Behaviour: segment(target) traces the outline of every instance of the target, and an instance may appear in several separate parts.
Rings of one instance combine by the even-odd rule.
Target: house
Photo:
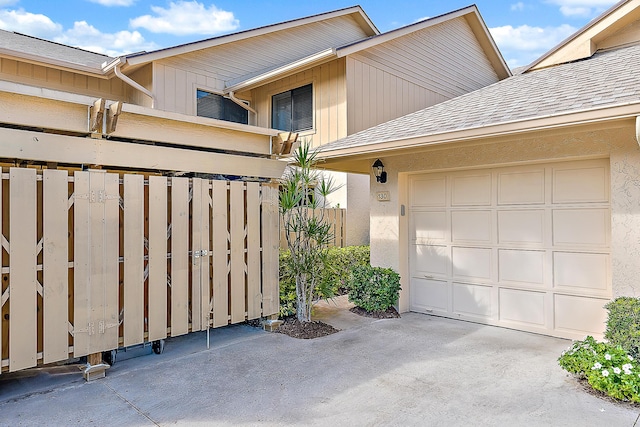
[[[639,296],[640,269],[640,74],[640,0],[627,0],[619,3],[526,68],[523,73],[462,96],[376,126],[322,147],[327,168],[371,174],[371,165],[379,158],[388,177],[384,185],[371,178],[371,264],[395,268],[402,275],[401,311],[415,311],[568,338],[603,334],[606,314],[603,306],[615,296]]]
[[[87,354],[92,365],[99,365],[101,352],[242,321],[276,314],[278,310],[277,271],[277,185],[272,181],[282,175],[285,163],[277,159],[282,142],[281,131],[296,133],[320,146],[397,117],[495,83],[511,75],[474,5],[382,34],[358,6],[155,51],[137,53],[115,58],[0,29],[0,165],[2,169],[2,239],[4,281],[0,290],[0,358],[2,370],[14,371]],[[368,242],[368,174],[363,174],[337,175],[345,187],[333,202],[349,207],[351,244]],[[88,379],[105,372],[103,368],[85,373]]]
[[[99,88],[91,78],[87,83],[73,82],[73,91],[101,96],[105,89],[113,99],[164,111],[296,132],[317,146],[331,142],[372,126],[491,84],[511,75],[475,6],[465,8],[381,34],[359,6],[331,12],[151,52],[127,55],[119,58],[97,58],[92,66],[99,66]],[[335,182],[343,187],[331,196],[330,205],[347,208],[347,244],[368,244],[368,178],[360,174],[334,174]],[[16,72],[9,77],[48,87],[50,79],[25,78],[24,72]]]

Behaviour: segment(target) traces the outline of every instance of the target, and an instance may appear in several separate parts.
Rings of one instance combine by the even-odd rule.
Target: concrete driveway
[[[311,425],[529,426],[635,426],[640,410],[600,399],[585,392],[557,366],[556,360],[569,341],[504,329],[410,313],[399,319],[373,321],[339,310],[333,313],[325,308],[318,313],[346,329],[334,335],[314,340],[299,340],[245,326],[235,326],[211,331],[212,347],[207,351],[205,334],[199,333],[168,340],[163,355],[150,355],[116,363],[101,380],[85,384],[75,366],[0,375],[0,425],[46,425],[143,426],[179,424],[186,425]]]

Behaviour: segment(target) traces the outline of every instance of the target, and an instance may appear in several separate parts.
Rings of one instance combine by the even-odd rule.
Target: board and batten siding
[[[148,64],[129,74],[128,77],[135,81],[150,91],[153,91],[153,64]],[[153,103],[150,97],[136,89],[127,85],[126,89],[128,98],[130,103],[151,108]]]
[[[127,101],[125,84],[120,80],[115,78],[109,79],[104,79],[57,69],[4,58],[0,58],[0,79],[48,89],[64,91],[82,95],[100,97],[115,100]]]
[[[315,147],[347,136],[346,73],[344,59],[337,59],[260,87],[251,91],[254,102],[253,106],[258,111],[258,120],[257,125],[263,127],[271,127],[271,100],[273,95],[312,83],[313,87],[314,125],[313,130],[300,132],[300,137],[309,138]]]
[[[424,29],[361,51],[348,56],[346,63],[349,125],[347,130],[350,134],[475,90],[496,82],[499,78],[464,17],[460,17],[447,23]]]
[[[252,76],[287,64],[319,52],[328,48],[344,45],[368,37],[352,16],[344,16],[331,19],[234,42],[160,60],[154,63],[154,81],[158,82],[156,86],[156,107],[163,110],[195,115],[195,92],[196,88],[221,92],[230,81]]]

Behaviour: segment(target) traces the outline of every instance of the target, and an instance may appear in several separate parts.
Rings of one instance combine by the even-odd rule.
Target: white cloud
[[[116,56],[145,50],[149,51],[159,48],[155,43],[145,41],[144,37],[137,31],[121,31],[113,33],[103,33],[91,25],[84,21],[77,21],[72,28],[63,32],[53,39],[57,42],[77,47],[94,52],[106,54],[110,56]]]
[[[527,65],[571,35],[578,29],[568,24],[564,24],[558,27],[534,27],[526,25],[515,27],[508,25],[489,29],[492,35],[508,64],[512,68]]]
[[[136,0],[89,0],[89,1],[105,6],[109,7],[114,6],[122,6],[126,7],[131,6],[135,3]]]
[[[130,20],[130,26],[134,28],[142,28],[155,33],[166,33],[179,36],[195,34],[204,35],[211,35],[236,29],[239,25],[239,21],[234,17],[233,13],[219,9],[213,4],[206,8],[203,4],[196,1],[181,1],[169,2],[169,8],[154,6],[150,7],[156,16],[144,15]]]
[[[605,10],[618,1],[616,0],[547,0],[548,3],[560,6],[560,11],[564,16],[571,17],[592,17],[603,12]]]
[[[14,10],[5,10],[0,10],[0,28],[9,31],[13,31],[43,38],[49,38],[56,35],[62,31],[62,25],[55,23],[48,17],[41,14],[35,14],[27,12],[22,9]]]
[[[511,11],[523,11],[525,7],[525,6],[523,2],[518,2],[516,3],[511,5],[510,8]]]

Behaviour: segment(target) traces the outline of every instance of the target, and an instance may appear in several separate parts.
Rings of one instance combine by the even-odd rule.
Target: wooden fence
[[[226,181],[110,172],[11,167],[2,169],[0,222],[2,254],[2,270],[0,331],[1,371],[12,371],[178,335],[278,313],[278,210],[277,187],[259,182]]]
[[[330,224],[331,224],[333,237],[329,246],[336,247],[344,247],[346,244],[346,209],[336,208],[323,209],[325,217]],[[280,232],[280,248],[285,249],[287,248],[286,235],[281,223]]]

